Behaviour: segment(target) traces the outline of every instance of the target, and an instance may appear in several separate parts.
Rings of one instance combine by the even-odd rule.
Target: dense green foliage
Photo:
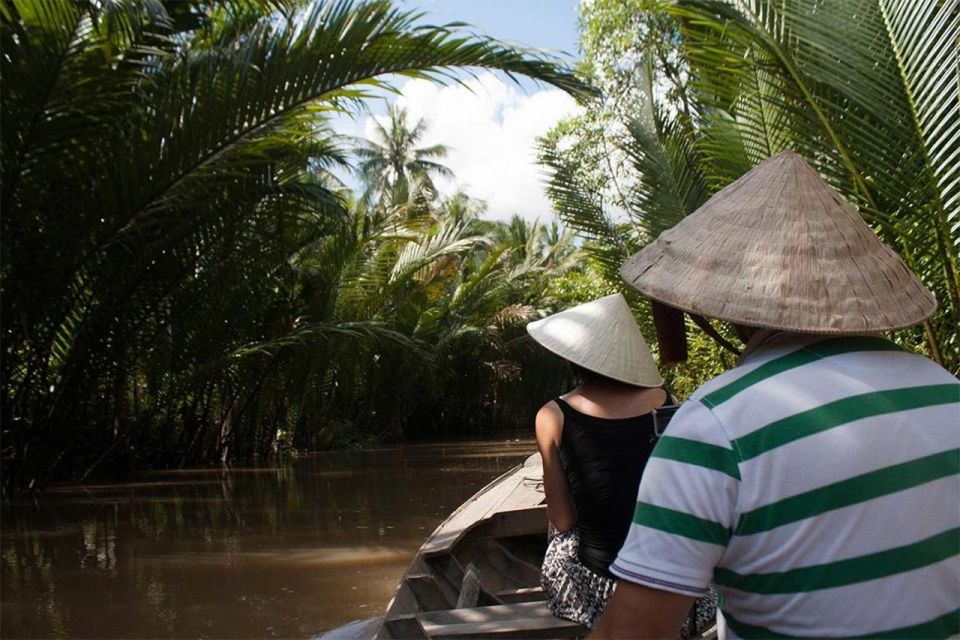
[[[314,449],[335,436],[451,434],[477,431],[491,425],[519,427],[529,421],[542,399],[556,392],[568,374],[560,362],[528,341],[524,325],[564,301],[563,283],[581,273],[571,235],[515,218],[510,225],[480,221],[478,203],[460,195],[433,203],[415,201],[385,209],[356,208],[351,229],[331,237],[320,250],[306,257],[290,287],[300,299],[314,301],[309,316],[335,326],[377,327],[381,334],[376,341],[314,341],[299,345],[291,359],[305,371],[281,369],[272,375],[277,398],[299,422],[294,444]]]
[[[77,478],[137,466],[166,466],[267,454],[287,444],[321,446],[336,437],[360,438],[435,430],[441,423],[464,430],[504,418],[505,383],[540,356],[524,354],[518,324],[540,312],[551,294],[542,279],[569,267],[570,237],[522,225],[525,236],[477,220],[468,199],[352,204],[330,172],[348,160],[349,145],[330,130],[329,115],[360,103],[394,74],[443,80],[459,68],[482,67],[535,77],[583,98],[591,90],[554,61],[449,27],[418,26],[419,15],[398,11],[387,1],[222,0],[6,0],[0,5],[3,91],[2,145],[2,453],[4,489],[37,488],[53,477]],[[548,386],[547,374],[530,378]]]
[[[582,4],[583,71],[603,92],[602,98],[581,116],[558,127],[543,141],[542,160],[552,172],[550,192],[561,218],[592,241],[587,245],[613,284],[625,256],[643,246],[761,160],[789,148],[801,152],[836,189],[854,203],[883,240],[895,248],[938,298],[939,312],[924,326],[897,334],[896,339],[943,362],[953,372],[960,370],[960,269],[960,121],[956,49],[960,36],[960,14],[956,3],[933,0],[846,0],[842,2],[746,0],[591,0]],[[722,355],[698,338],[693,347],[700,355],[675,373],[681,393],[725,368]]]
[[[5,0],[0,3],[2,68],[0,276],[2,280],[2,456],[4,489],[35,488],[54,478],[262,456],[291,447],[306,449],[377,439],[439,435],[520,424],[567,380],[565,368],[525,338],[523,324],[552,310],[622,289],[618,269],[627,257],[764,157],[792,147],[811,161],[936,293],[941,308],[927,325],[895,337],[956,371],[960,368],[960,159],[956,53],[960,22],[956,4],[927,0],[677,0],[591,0],[582,4],[582,79],[543,56],[447,27],[421,26],[419,15],[396,10],[387,0]],[[424,126],[394,107],[369,141],[345,141],[331,129],[330,116],[359,106],[397,76],[443,80],[476,66],[534,77],[585,99],[603,91],[582,115],[559,126],[543,142],[541,158],[552,174],[548,190],[559,216],[583,241],[551,225],[483,221],[483,205],[465,194],[441,199],[433,181],[447,174],[444,145],[422,146]],[[689,362],[670,371],[668,384],[680,397],[734,363],[733,358],[694,331]],[[334,176],[350,164],[358,173],[362,193],[352,194]],[[653,338],[648,308],[633,295],[646,337]]]

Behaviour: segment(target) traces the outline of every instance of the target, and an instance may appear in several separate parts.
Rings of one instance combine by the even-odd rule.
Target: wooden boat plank
[[[485,490],[478,493],[459,509],[435,531],[421,548],[420,553],[427,556],[449,552],[469,529],[498,512],[536,506],[543,502],[544,495],[537,485],[538,479],[542,477],[542,464],[538,454],[534,454],[527,459],[519,471],[507,474]]]
[[[520,481],[519,477],[511,477],[500,483],[491,490],[474,500],[465,508],[448,521],[425,543],[420,552],[426,556],[449,552],[470,528],[483,520],[485,516],[496,511],[497,506],[516,488]]]
[[[469,563],[464,573],[464,577],[462,582],[458,599],[456,603],[456,608],[471,607],[476,606],[480,595],[481,588],[479,574],[476,564]]]
[[[542,478],[543,474],[542,465],[535,466],[524,466],[520,474],[520,481],[517,487],[497,506],[496,511],[507,511],[526,508],[544,503],[545,497],[542,487]]]
[[[375,637],[379,638],[383,636],[385,630],[389,635],[386,637],[407,640],[428,640],[429,637],[418,619],[416,615],[404,615],[391,618],[385,618],[380,629]]]
[[[456,559],[451,555],[442,555],[433,557],[426,561],[433,574],[437,576],[438,581],[445,582],[451,589],[456,594],[462,584],[464,573],[464,569]]]
[[[431,627],[428,632],[430,639],[443,640],[476,640],[502,638],[514,640],[525,639],[533,639],[552,640],[560,638],[583,638],[589,631],[579,626],[557,626],[537,620],[523,620],[514,624],[506,625],[502,622],[495,621],[480,623]]]
[[[540,505],[492,514],[482,526],[482,536],[492,538],[499,538],[528,535],[545,534],[547,518],[546,505]]]
[[[519,586],[539,583],[540,573],[540,568],[518,558],[493,539],[489,539],[478,545],[484,564],[492,568],[507,580],[515,583]]]
[[[409,576],[405,579],[413,594],[420,606],[424,611],[433,611],[449,609],[453,604],[446,595],[435,577],[429,574],[423,575],[415,575]]]
[[[522,602],[530,602],[543,601],[545,598],[543,587],[528,587],[524,588],[499,591],[493,595],[506,604]]]
[[[421,622],[435,625],[442,624],[461,624],[471,622],[482,622],[500,619],[527,618],[546,618],[550,612],[545,602],[527,602],[519,603],[473,607],[421,613],[416,616]],[[569,621],[555,619],[559,623],[565,623]]]
[[[544,638],[573,637],[586,634],[586,629],[579,624],[555,617],[543,601],[458,609],[420,614],[417,618],[425,633],[431,638],[484,638],[507,637],[539,637]]]

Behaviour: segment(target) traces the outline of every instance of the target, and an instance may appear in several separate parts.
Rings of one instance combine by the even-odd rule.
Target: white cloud
[[[441,86],[425,80],[410,80],[404,84],[396,102],[407,109],[411,118],[426,118],[428,126],[422,145],[445,144],[451,149],[444,163],[455,173],[454,181],[443,180],[438,186],[447,195],[461,186],[471,196],[487,201],[489,218],[506,219],[516,213],[528,219],[549,220],[553,215],[543,188],[544,181],[540,167],[536,163],[536,139],[563,118],[573,114],[577,109],[575,101],[559,89],[547,88],[526,94],[487,71],[461,85]],[[373,133],[372,115],[363,123],[366,136]]]

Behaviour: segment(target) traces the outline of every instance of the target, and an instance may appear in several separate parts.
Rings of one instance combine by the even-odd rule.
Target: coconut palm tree
[[[378,196],[386,204],[401,204],[409,200],[415,193],[422,192],[429,197],[436,197],[435,178],[452,176],[451,170],[439,162],[449,152],[445,145],[437,144],[426,147],[418,147],[427,129],[426,120],[420,119],[410,125],[407,110],[394,103],[388,110],[386,124],[374,118],[374,140],[365,139],[360,141],[353,150],[359,161],[358,172],[366,186],[366,198]]]

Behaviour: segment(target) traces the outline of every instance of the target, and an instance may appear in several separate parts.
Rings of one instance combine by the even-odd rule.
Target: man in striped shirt
[[[720,594],[720,638],[797,637],[942,638],[960,634],[960,382],[929,359],[903,350],[874,333],[918,323],[934,311],[919,283],[838,195],[797,154],[787,153],[759,165],[628,262],[622,271],[626,280],[652,298],[681,309],[731,321],[748,344],[738,366],[699,388],[678,412],[658,444],[643,475],[632,529],[611,571],[621,579],[593,638],[673,637],[689,605],[714,582]],[[692,225],[708,229],[723,255],[683,246],[697,231]],[[725,241],[724,234],[740,236],[744,249]],[[697,297],[688,281],[701,281]],[[680,271],[688,283],[669,279]],[[817,232],[828,225],[834,230],[828,236]]]

